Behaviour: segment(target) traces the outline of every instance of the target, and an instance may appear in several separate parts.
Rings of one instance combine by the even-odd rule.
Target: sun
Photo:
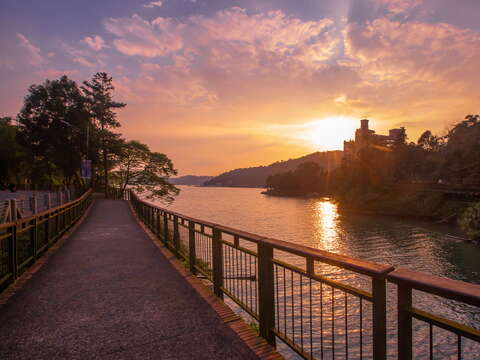
[[[304,141],[306,141],[313,147],[318,150],[338,150],[343,148],[343,141],[351,139],[354,137],[354,133],[357,126],[358,120],[349,117],[341,116],[332,116],[314,120],[303,124],[302,128],[297,136]]]

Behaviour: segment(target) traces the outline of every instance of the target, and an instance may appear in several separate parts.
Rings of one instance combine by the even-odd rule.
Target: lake
[[[456,227],[420,221],[401,219],[392,217],[366,216],[351,214],[339,214],[336,203],[328,199],[309,199],[272,197],[261,194],[264,189],[198,187],[180,186],[181,193],[169,209],[195,218],[229,226],[250,232],[349,256],[391,265],[398,267],[404,267],[431,274],[474,283],[480,283],[480,246],[459,240],[465,236]],[[415,294],[415,301],[429,308],[435,307],[455,320],[477,327],[480,323],[480,315],[477,309],[436,298]],[[395,358],[395,344],[394,298],[394,294],[389,297],[389,357]],[[418,333],[416,358],[428,358],[428,349],[420,349],[427,336],[420,324],[413,324]],[[448,345],[453,345],[455,338],[436,336],[435,345],[441,355],[451,356]],[[480,350],[476,344],[463,344],[464,358],[478,358]],[[358,286],[360,285],[339,270],[330,272],[329,276],[346,282],[350,279]],[[286,352],[287,357],[296,357]],[[389,283],[389,288],[395,287]]]

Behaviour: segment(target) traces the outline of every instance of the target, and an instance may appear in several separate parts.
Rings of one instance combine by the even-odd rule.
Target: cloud
[[[86,40],[88,37],[80,42],[80,45],[73,46],[67,43],[61,43],[61,46],[66,53],[70,56],[71,60],[75,63],[89,68],[93,68],[101,66],[105,66],[104,57],[101,53],[98,53],[95,49],[93,52],[90,44]],[[93,37],[93,43],[97,45],[102,43]]]
[[[147,8],[161,7],[163,4],[163,2],[161,1],[151,1],[150,3],[142,5],[142,7]]]
[[[26,50],[28,54],[28,58],[27,61],[28,61],[30,65],[37,67],[41,66],[44,62],[44,58],[41,54],[41,50],[37,47],[32,44],[23,34],[19,33],[17,33],[17,37],[20,41],[20,46]]]
[[[90,37],[85,37],[83,41],[93,50],[98,51],[106,47],[105,40],[104,42],[103,38],[97,35],[96,36]]]
[[[121,54],[135,59],[140,66],[126,77],[117,80],[116,86],[123,100],[129,104],[123,116],[136,120],[124,126],[127,133],[140,138],[160,139],[162,132],[167,132],[171,138],[174,157],[183,158],[187,152],[197,151],[197,145],[187,146],[187,151],[179,148],[188,143],[179,127],[180,123],[193,137],[206,136],[212,141],[235,133],[250,141],[243,149],[265,143],[263,130],[270,124],[303,124],[339,116],[358,118],[367,115],[375,121],[376,131],[383,132],[391,127],[407,124],[409,136],[414,140],[427,125],[434,130],[475,110],[478,99],[475,88],[479,82],[480,54],[480,33],[446,24],[435,24],[420,20],[424,13],[421,1],[395,1],[371,0],[379,10],[373,18],[349,23],[329,19],[303,20],[278,11],[250,13],[241,8],[232,8],[205,15],[196,15],[178,19],[162,17],[148,20],[136,15],[126,18],[110,18],[105,21],[105,29],[114,36],[114,48]],[[287,130],[281,141],[273,133],[274,146],[266,156],[273,160],[296,156],[314,149],[297,138],[289,142],[285,139],[292,135]],[[226,146],[214,169],[226,165],[224,158],[235,157],[234,150]],[[238,166],[251,166],[251,159],[239,159]]]
[[[158,18],[151,22],[148,21],[135,14],[130,18],[110,18],[105,21],[105,29],[118,37],[113,42],[115,48],[120,52],[127,55],[140,55],[146,57],[155,57],[162,56],[181,49],[183,46],[183,41],[180,33],[183,26],[172,19],[162,18]]]

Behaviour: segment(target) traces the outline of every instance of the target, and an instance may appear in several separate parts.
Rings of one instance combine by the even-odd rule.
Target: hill
[[[185,175],[187,176],[183,176],[169,179],[169,180],[172,184],[179,185],[190,185],[201,186],[207,181],[213,178],[212,176],[203,176],[189,175]]]
[[[328,151],[326,152],[316,152],[299,158],[276,162],[267,166],[263,166],[235,169],[221,174],[204,183],[205,186],[251,187],[265,187],[266,180],[268,176],[288,171],[294,171],[301,163],[312,162],[316,163],[326,170],[332,170],[336,168],[340,165],[343,151]]]

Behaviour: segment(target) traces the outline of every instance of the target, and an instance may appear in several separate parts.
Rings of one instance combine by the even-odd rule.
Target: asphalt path
[[[97,199],[89,215],[65,243],[31,279],[0,308],[0,359],[256,359],[255,354],[243,343],[235,332],[222,322],[216,313],[174,268],[139,226],[125,201]]]

